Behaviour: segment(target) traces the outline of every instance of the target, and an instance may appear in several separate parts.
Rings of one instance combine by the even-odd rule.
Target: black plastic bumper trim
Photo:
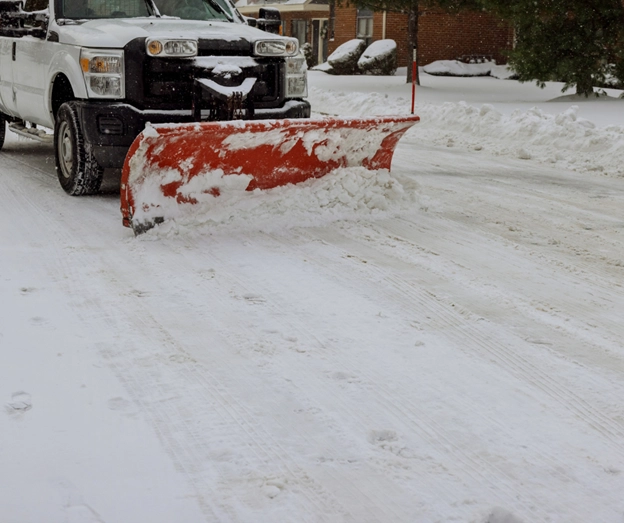
[[[148,122],[153,124],[166,123],[185,123],[193,121],[191,111],[141,111],[130,105],[121,103],[97,103],[84,101],[77,104],[85,140],[92,145],[93,154],[102,168],[122,168],[128,149],[136,137],[145,127]],[[305,100],[287,100],[283,107],[274,109],[265,109],[257,110],[253,116],[253,120],[295,118],[309,118],[311,113],[310,103]],[[109,119],[120,119],[124,123],[122,134],[108,134],[102,133],[98,121]]]

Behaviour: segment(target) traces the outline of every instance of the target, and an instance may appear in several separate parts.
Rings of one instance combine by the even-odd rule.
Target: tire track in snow
[[[520,161],[488,165],[484,171],[480,154],[462,155],[463,162],[459,170],[456,165],[458,155],[451,150],[429,147],[426,154],[419,155],[419,169],[417,175],[428,202],[435,207],[435,213],[446,218],[447,225],[437,218],[435,226],[447,236],[454,234],[459,245],[464,243],[461,235],[477,230],[482,232],[486,239],[504,239],[504,243],[525,252],[527,258],[536,257],[560,274],[562,268],[571,274],[573,285],[582,282],[605,291],[600,314],[593,324],[608,325],[613,332],[610,343],[617,353],[621,347],[622,331],[616,306],[611,314],[606,312],[604,299],[615,297],[621,301],[620,282],[624,268],[618,265],[624,257],[624,248],[617,234],[624,225],[620,215],[617,197],[623,193],[617,181],[589,175],[580,175],[547,168],[534,169]],[[569,328],[570,315],[561,319],[561,311],[548,306],[553,301],[551,296],[542,296],[541,302],[534,305],[549,311],[560,328]],[[592,310],[576,307],[578,300],[568,300],[566,306],[576,319],[592,313]],[[604,226],[593,232],[579,231],[579,223],[591,224],[596,221]],[[397,151],[396,166],[408,171],[413,171],[413,160],[408,164]],[[608,245],[610,255],[590,254],[587,248],[596,253]],[[606,194],[610,196],[599,203],[592,197]],[[594,236],[599,234],[601,239],[596,244]],[[582,334],[582,326],[573,335]],[[454,162],[452,170],[447,165],[450,161]]]
[[[610,440],[614,450],[624,457],[624,427],[614,422],[610,416],[603,414],[598,406],[590,404],[570,388],[563,385],[554,380],[537,365],[520,355],[521,351],[504,350],[505,342],[494,333],[487,333],[481,329],[475,329],[473,321],[468,321],[461,316],[478,318],[468,311],[460,309],[452,300],[443,298],[429,291],[418,291],[422,287],[419,280],[410,281],[396,276],[385,269],[369,264],[366,273],[375,272],[399,292],[399,297],[408,309],[417,303],[434,314],[441,327],[450,327],[448,336],[454,340],[458,347],[462,347],[466,336],[473,342],[473,347],[489,357],[495,356],[505,369],[522,380],[543,390],[566,408],[585,421],[597,431]],[[351,252],[359,252],[363,257],[370,253],[370,249],[360,244],[358,239],[349,239],[341,234],[333,231],[320,231],[319,236],[328,242],[343,248],[348,245]]]
[[[421,235],[413,236],[422,227],[399,220],[392,228],[401,237],[409,227],[413,231],[410,235],[439,249],[452,248],[449,243],[437,242],[431,236],[453,237],[458,245],[467,246],[459,252],[475,261],[479,255],[463,239],[478,231],[486,249],[489,243],[495,246],[486,253],[495,253],[501,238],[507,247],[507,258],[496,267],[490,265],[490,270],[502,274],[513,254],[524,254],[525,260],[532,260],[536,271],[545,275],[549,272],[562,280],[557,292],[546,293],[553,287],[547,283],[523,312],[532,311],[537,320],[553,329],[567,331],[569,338],[581,339],[589,346],[595,346],[599,353],[608,350],[611,362],[607,356],[601,358],[605,367],[621,359],[624,333],[619,316],[623,306],[621,278],[624,274],[624,247],[619,234],[624,227],[618,203],[624,195],[618,181],[598,176],[580,175],[546,167],[535,169],[520,161],[506,161],[499,164],[487,159],[485,169],[478,153],[462,155],[461,169],[457,167],[457,153],[452,150],[428,147],[419,158],[417,175],[428,205],[434,207],[433,215],[422,213],[419,220],[429,224]],[[408,171],[415,170],[397,151],[396,166]],[[505,287],[512,288],[514,270]],[[523,295],[522,280],[515,285]],[[576,353],[589,365],[588,357]],[[578,295],[583,299],[570,299],[570,295]],[[578,229],[583,223],[586,230]]]
[[[614,425],[609,417],[601,414],[594,415],[592,406],[567,389],[558,385],[541,371],[538,375],[545,383],[532,379],[531,371],[540,370],[525,358],[516,357],[498,349],[499,343],[488,335],[482,340],[482,334],[473,328],[470,322],[461,317],[461,313],[454,309],[449,303],[439,302],[439,298],[429,292],[419,293],[420,281],[409,281],[389,275],[387,267],[393,265],[392,261],[382,264],[386,269],[369,263],[365,265],[366,270],[358,270],[354,264],[355,271],[364,274],[364,278],[359,278],[343,268],[338,267],[333,259],[325,256],[317,256],[308,249],[303,249],[307,258],[315,259],[316,265],[322,266],[329,271],[335,271],[336,276],[350,281],[353,286],[359,281],[374,281],[381,278],[389,284],[389,288],[399,293],[397,297],[393,292],[388,301],[401,301],[406,311],[414,310],[414,303],[424,310],[428,310],[435,315],[440,327],[449,328],[453,334],[449,336],[457,347],[462,347],[465,343],[464,335],[468,332],[472,343],[489,359],[492,355],[497,357],[497,363],[524,382],[545,392],[564,408],[569,409],[592,428],[610,440],[611,446],[621,457],[624,453],[619,436],[620,427]],[[320,239],[337,249],[346,251],[344,256],[371,260],[379,256],[371,255],[371,250],[368,246],[359,244],[361,237],[353,240],[329,229],[315,230],[297,232],[310,240]],[[569,406],[568,401],[581,400],[580,407]],[[486,462],[480,462],[479,466],[487,469],[492,466]],[[542,455],[544,462],[553,462],[548,456]],[[504,470],[499,470],[502,476],[506,475]],[[273,235],[277,241],[282,241]]]
[[[466,464],[466,470],[476,484],[487,483],[494,487],[493,481],[483,472],[484,464],[465,455],[441,430],[440,426],[433,423],[425,413],[426,411],[411,404],[411,412],[397,406],[404,400],[388,388],[380,385],[384,380],[379,375],[371,374],[353,366],[350,361],[339,356],[339,352],[330,351],[327,344],[316,335],[298,315],[282,320],[283,328],[294,330],[302,340],[311,340],[326,353],[331,352],[332,361],[340,363],[340,368],[346,369],[356,375],[364,376],[369,383],[373,383],[376,390],[384,394],[377,396],[380,410],[391,412],[408,422],[410,430],[433,447],[440,447],[446,454],[450,449],[454,460]],[[273,309],[274,316],[283,316],[279,308],[270,306],[271,302],[281,302],[280,297],[276,298],[274,289],[263,284],[261,280],[254,282],[253,288],[246,287],[239,277],[230,276],[232,286],[239,288],[239,292],[248,293],[262,289],[262,294],[268,296],[273,295],[273,300],[266,300],[262,307]],[[362,405],[343,402],[340,396],[335,396],[332,403],[340,403],[342,412],[352,414],[358,412],[358,418],[362,420],[373,417],[370,403]],[[457,491],[447,488],[448,478],[444,479],[428,476],[425,484],[436,483],[436,496],[445,493],[448,505],[456,501]],[[384,519],[388,519],[388,505],[382,501],[388,494],[378,485],[379,491],[368,495],[377,499],[378,506],[385,506],[385,511],[379,514]],[[518,496],[516,488],[506,487],[506,499],[514,499]],[[540,512],[540,518],[546,519],[546,514],[528,507],[526,511],[535,517]],[[418,412],[417,419],[426,421],[425,426],[414,421],[414,412]],[[372,430],[370,425],[360,423],[363,432]],[[413,471],[411,481],[418,480],[418,471]],[[249,344],[249,339],[242,339],[237,342],[241,345]],[[494,490],[501,490],[501,485],[497,483]],[[296,301],[296,296],[292,297],[287,303]],[[403,456],[396,454],[397,458],[407,461]],[[383,459],[382,463],[387,467],[389,462]],[[315,368],[317,376],[322,373]]]
[[[538,508],[532,507],[530,501],[532,494],[527,490],[522,489],[506,472],[503,468],[484,460],[477,456],[472,456],[468,454],[448,437],[443,427],[427,414],[427,410],[418,406],[412,402],[406,401],[404,397],[396,398],[396,393],[380,384],[384,382],[380,375],[368,373],[360,368],[356,368],[347,359],[340,359],[344,368],[366,377],[369,382],[374,383],[378,391],[383,393],[380,397],[380,402],[384,409],[394,413],[405,421],[413,432],[418,434],[433,447],[438,447],[445,453],[450,453],[455,461],[462,463],[465,467],[464,471],[470,475],[476,483],[488,484],[493,491],[503,491],[507,501],[518,499],[518,490],[524,490],[523,506],[526,513],[531,515],[533,519],[544,520],[548,518],[547,513]],[[318,265],[335,272],[336,278],[341,278],[349,271],[345,267],[339,268],[334,268],[332,262],[327,258],[317,258]],[[303,332],[307,331],[306,335],[322,344],[316,335],[306,329],[305,324],[297,326]],[[269,235],[278,242],[282,242],[292,249],[293,245],[278,236]],[[328,242],[335,247],[344,248],[344,244]],[[544,457],[544,461],[550,461],[552,469],[556,469],[553,462]],[[469,408],[467,403],[463,403],[460,398],[455,400]],[[323,237],[327,242],[327,236],[321,233],[317,237]],[[308,250],[305,257],[314,258]],[[502,477],[507,479],[506,485],[501,482]],[[298,231],[303,236],[307,236],[306,232]],[[371,280],[365,278],[357,281]],[[402,404],[409,408],[403,408]],[[441,492],[445,489],[440,487]],[[488,422],[494,421],[490,418]],[[330,236],[334,235],[329,231]]]
[[[349,521],[368,521],[372,514],[378,515],[370,521],[384,520],[390,517],[398,522],[402,517],[396,513],[391,515],[395,508],[386,499],[392,496],[398,485],[389,490],[378,483],[373,491],[363,492],[360,486],[353,483],[351,473],[348,469],[346,472],[334,471],[331,491],[346,491],[341,498],[357,499],[357,515],[349,514]],[[285,317],[284,311],[280,308],[271,304],[283,302],[275,297],[275,289],[268,288],[259,278],[250,283],[240,276],[226,269],[230,262],[228,256],[222,257],[214,249],[211,253],[213,262],[220,258],[218,277],[235,296],[244,297],[242,301],[247,303],[249,307],[260,307],[264,310],[268,309],[274,318]],[[252,353],[256,350],[257,336],[249,333],[254,332],[255,327],[250,319],[245,322],[246,327],[242,332],[240,318],[230,316],[226,313],[218,316],[218,321],[214,324],[219,325],[222,335],[228,337],[229,341],[237,350]],[[301,385],[292,384],[305,399],[297,398],[301,403],[310,405],[316,410],[316,405],[341,403],[340,398],[325,394],[326,400],[319,401],[318,396],[322,394],[316,386],[310,384],[305,391]],[[281,430],[286,431],[298,430],[298,439],[307,442],[303,448],[315,448],[313,433],[305,433],[306,425],[301,429],[283,425]],[[299,326],[301,322],[295,314],[294,319],[288,316],[288,321],[280,319],[279,331],[291,331],[293,323]],[[345,452],[335,444],[331,447],[331,441],[323,440],[323,446],[330,455],[339,455]],[[336,420],[326,416],[319,419],[318,424],[336,425]],[[216,316],[221,309],[227,311],[229,306],[221,300],[223,307],[214,308]],[[343,404],[344,412],[354,409],[352,404]],[[307,397],[309,387],[314,388],[312,400]],[[320,375],[322,371],[310,368],[310,374]],[[321,344],[316,336],[308,336],[317,344]],[[362,434],[371,428],[367,425],[362,425]],[[267,345],[275,345],[275,340],[268,339]],[[278,375],[281,369],[277,369],[274,377],[281,379]],[[189,249],[193,243],[187,242],[184,247]],[[282,350],[294,352],[290,347]],[[321,414],[315,412],[314,415],[317,419]],[[262,293],[257,295],[258,288],[262,289]],[[319,476],[319,483],[326,483]],[[187,260],[192,265],[194,259]],[[280,446],[283,452],[287,454],[286,450]],[[272,297],[265,300],[264,296]]]
[[[330,494],[309,478],[306,472],[296,465],[296,460],[263,429],[262,425],[226,385],[223,380],[197,361],[145,304],[145,299],[130,297],[131,304],[120,308],[109,320],[111,326],[121,324],[129,319],[138,331],[138,341],[156,340],[161,349],[155,353],[161,359],[175,364],[154,363],[154,347],[125,346],[117,351],[109,346],[99,349],[124,383],[134,400],[140,403],[151,419],[151,424],[157,431],[177,466],[183,470],[196,490],[196,494],[207,514],[219,521],[243,521],[247,519],[234,507],[250,503],[245,491],[243,498],[222,501],[226,491],[218,485],[228,479],[235,481],[238,474],[246,475],[249,482],[260,488],[265,481],[273,482],[272,476],[284,478],[297,488],[301,488],[309,506],[302,513],[312,513],[321,520],[331,520],[317,515],[343,513]],[[239,456],[233,471],[230,462],[214,459],[212,448],[248,448],[256,459],[251,462],[249,452]],[[220,470],[220,477],[206,477],[206,465]],[[228,351],[233,347],[226,340],[218,340],[222,350]],[[147,359],[149,363],[142,376],[137,366]],[[129,357],[134,362],[132,375],[125,368]],[[132,283],[121,278],[117,285],[122,288]],[[197,419],[210,419],[210,425],[198,424]],[[143,398],[162,394],[151,403]],[[184,268],[175,259],[171,260],[180,269]],[[193,317],[192,309],[187,309],[189,316]],[[208,332],[214,340],[215,332]],[[198,316],[198,322],[205,320]],[[207,489],[211,494],[203,494]]]
[[[419,171],[414,173],[413,159],[407,162],[397,150],[395,166],[406,172],[413,172],[424,186],[427,198],[445,218],[472,228],[477,228],[535,251],[557,267],[565,266],[567,270],[578,272],[583,268],[607,281],[621,278],[624,265],[622,240],[607,232],[617,232],[624,227],[624,221],[620,217],[619,202],[622,198],[622,190],[617,180],[567,173],[545,167],[538,170],[520,163],[506,162],[497,171],[489,165],[485,174],[478,155],[464,155],[461,169],[450,170],[444,163],[450,159],[457,161],[457,155],[442,148],[429,148],[429,156],[423,155],[419,159]],[[608,243],[614,257],[596,254]],[[601,229],[586,228],[593,221],[603,225]],[[559,258],[546,258],[557,252]],[[435,164],[430,157],[436,157]]]
[[[513,308],[543,325],[552,332],[554,328],[567,334],[567,343],[575,342],[582,338],[584,343],[600,352],[607,350],[610,356],[602,365],[606,368],[624,370],[620,341],[624,335],[621,323],[610,321],[606,318],[608,313],[624,307],[624,300],[611,282],[599,280],[595,286],[590,288],[591,280],[580,273],[562,274],[556,264],[545,266],[522,248],[505,240],[501,242],[487,232],[479,234],[479,251],[474,249],[474,244],[470,238],[475,233],[460,224],[453,227],[439,225],[440,220],[432,220],[427,217],[420,216],[420,225],[402,219],[376,224],[368,229],[372,239],[377,239],[382,250],[407,262],[417,256],[429,255],[434,251],[439,270],[431,261],[427,267],[431,272],[459,271],[475,294],[485,294],[494,304],[508,303],[513,297]],[[514,273],[521,274],[527,270],[531,271],[534,280],[542,282],[541,286],[533,285],[536,297],[526,298],[527,282],[513,277]],[[596,302],[592,308],[575,305],[577,301],[590,302]],[[558,288],[563,290],[557,293],[550,292],[554,280],[559,281]],[[592,327],[599,323],[603,327],[599,333]],[[576,300],[573,295],[585,295],[585,300]],[[423,251],[422,242],[428,242],[427,252]],[[595,287],[601,288],[599,298],[594,292]],[[580,283],[586,284],[587,290],[579,287]],[[461,253],[461,261],[453,259]],[[477,266],[479,273],[472,268]],[[506,279],[505,274],[512,274]],[[599,307],[599,313],[594,312]]]
[[[601,222],[602,229],[595,229],[587,224],[592,223],[592,213],[581,210],[575,205],[549,202],[546,197],[537,204],[523,197],[522,190],[512,187],[507,189],[519,193],[513,203],[519,206],[512,209],[503,206],[498,202],[504,198],[504,188],[494,191],[483,184],[469,207],[463,212],[444,210],[444,215],[458,224],[480,230],[487,234],[503,238],[508,242],[526,250],[557,269],[562,268],[589,283],[607,290],[612,289],[614,282],[618,282],[624,272],[623,245],[616,236],[619,229],[624,229],[624,221],[608,218],[604,214],[593,220]],[[463,191],[452,193],[445,191],[444,200],[458,199],[472,189],[465,186]],[[541,212],[542,208],[550,206],[550,213]],[[555,207],[561,208],[556,215],[553,211]],[[614,209],[611,216],[616,216],[619,211]],[[587,215],[586,219],[579,218],[583,214]]]
[[[112,326],[122,325],[126,322],[138,324],[142,332],[133,339],[131,348],[135,353],[132,360],[132,365],[138,365],[142,362],[151,366],[142,371],[144,378],[128,375],[128,359],[124,347],[117,348],[115,354],[108,353],[112,344],[106,343],[101,346],[105,356],[114,358],[113,363],[122,377],[127,377],[130,390],[134,387],[137,402],[154,394],[153,385],[154,378],[158,383],[162,402],[155,406],[156,400],[146,407],[155,427],[162,432],[162,437],[172,445],[170,451],[174,457],[178,453],[183,470],[188,474],[190,483],[200,490],[208,484],[210,494],[219,493],[218,489],[211,488],[211,483],[195,467],[197,458],[202,456],[201,445],[212,446],[215,442],[202,439],[197,425],[193,423],[192,409],[187,403],[183,408],[175,394],[181,392],[186,393],[187,389],[176,389],[176,383],[180,380],[195,383],[199,380],[192,366],[196,366],[201,378],[210,381],[214,397],[204,392],[200,395],[194,392],[190,396],[190,405],[221,405],[223,410],[221,415],[226,418],[240,415],[252,425],[258,420],[239,409],[232,415],[228,405],[221,404],[222,399],[229,396],[229,389],[223,377],[207,376],[203,371],[206,365],[193,360],[193,354],[176,340],[175,331],[169,326],[163,327],[165,312],[155,310],[154,305],[144,303],[150,299],[148,295],[141,297],[141,289],[150,287],[149,277],[134,273],[127,275],[120,269],[123,263],[145,264],[145,270],[153,276],[156,272],[156,262],[149,259],[149,251],[154,252],[154,246],[128,240],[129,257],[125,262],[109,257],[101,260],[92,252],[87,254],[78,252],[84,246],[76,245],[75,236],[95,235],[93,227],[81,226],[76,232],[59,235],[67,248],[76,249],[72,254],[74,260],[82,260],[86,268],[90,262],[96,267],[103,267],[95,275],[97,280],[108,276],[112,271],[118,280],[110,283],[122,297],[122,303],[113,302],[113,295],[95,296],[87,301],[84,313],[89,321],[98,320],[90,315],[94,311],[106,310],[108,315],[105,320]],[[399,294],[405,295],[406,291],[401,289],[400,285],[410,285],[419,280],[414,279],[407,282],[400,277],[395,281],[384,279],[389,273],[382,270],[378,272],[360,271],[364,278],[357,278],[358,271],[354,269],[355,263],[337,263],[330,258],[328,265],[324,270],[334,274],[336,279],[344,279],[354,289],[372,274],[381,282],[390,281],[389,289],[399,286]],[[299,318],[286,318],[283,323],[296,329],[306,339],[314,339],[314,332],[309,332],[306,322]],[[236,275],[230,275],[229,280],[239,289],[238,294],[252,296],[256,286],[249,286],[249,281],[241,279],[236,281]],[[222,289],[218,289],[204,297],[215,301],[217,306],[221,303],[227,311],[229,301]],[[85,287],[94,276],[95,269],[89,269],[80,274],[81,284],[72,286],[72,291],[77,291]],[[172,262],[185,262],[176,264],[181,275],[187,273],[189,260],[184,260],[181,251],[168,259]],[[424,294],[423,303],[441,301],[442,312],[448,312],[450,305],[443,297]],[[68,264],[66,259],[61,265],[61,269],[53,268],[56,274],[63,274],[70,277],[74,263]],[[177,289],[187,292],[196,284],[200,286],[198,280],[192,279],[184,284],[176,285]],[[165,339],[161,347],[139,346],[142,342],[161,338]],[[234,342],[220,340],[224,349],[243,346],[243,338]],[[245,434],[250,435],[246,426],[244,430],[237,430],[239,445],[244,445],[248,440]],[[230,512],[217,512],[218,506],[204,509],[212,516],[216,513],[225,517],[237,517]],[[285,240],[281,239],[286,249],[292,249],[298,242],[288,235]],[[214,263],[215,259],[209,246],[204,249],[206,263]],[[360,372],[349,360],[342,359],[344,368]],[[184,369],[168,370],[171,365],[170,358],[174,358]],[[429,440],[436,437],[435,427],[422,433]],[[197,303],[186,304],[181,308],[184,313],[189,314]],[[401,302],[408,311],[414,308],[408,296]],[[344,243],[344,239],[338,235],[332,237],[340,248]],[[368,257],[368,251],[358,247],[348,253],[360,251],[361,256]],[[220,432],[228,432],[234,425],[228,421]],[[380,374],[374,373],[364,374],[370,382]],[[384,387],[380,389],[388,399],[392,391]],[[199,321],[206,320],[195,312],[189,315]],[[412,410],[396,411],[399,415],[410,415]],[[236,367],[232,362],[222,367],[232,370]],[[61,258],[66,254],[61,247],[56,257]],[[273,314],[284,312],[278,307],[273,307]],[[485,482],[490,485],[496,479],[488,477]],[[535,517],[530,520],[547,519],[541,511],[541,517]],[[184,426],[178,419],[184,411]],[[81,213],[68,211],[78,218],[82,217]],[[461,321],[452,325],[453,329],[463,325]],[[164,360],[155,365],[153,361],[155,357]],[[441,325],[450,320],[442,315]],[[413,430],[424,430],[416,423]],[[98,244],[87,246],[95,251]],[[172,424],[168,427],[163,422],[163,418]],[[168,242],[162,242],[165,249],[169,247]],[[290,459],[297,460],[297,456],[285,456]],[[227,260],[222,259],[219,263],[227,265]],[[184,436],[176,433],[177,429],[184,432]],[[235,326],[237,321],[232,319],[230,325]],[[120,279],[117,273],[123,273],[125,277]],[[478,481],[482,476],[470,476]],[[265,286],[268,296],[272,295],[269,289]],[[439,447],[444,449],[444,443],[438,443]],[[320,262],[328,261],[319,256]],[[125,340],[119,338],[119,343],[123,344]],[[283,452],[284,447],[280,446],[279,453]],[[203,391],[208,387],[200,384]],[[486,458],[480,458],[479,465]],[[315,231],[310,235],[316,238]],[[158,376],[159,371],[166,375]],[[248,299],[243,303],[252,303]],[[262,456],[255,455],[262,461]],[[490,467],[483,470],[494,470]],[[163,415],[166,408],[167,416]],[[216,332],[216,326],[211,326]],[[153,292],[159,290],[154,287]],[[46,217],[44,213],[40,218]],[[395,407],[390,404],[389,408]],[[316,266],[321,267],[318,262]],[[461,454],[462,449],[458,447]]]
[[[155,431],[175,465],[187,478],[203,511],[210,521],[245,521],[245,517],[236,511],[237,502],[232,499],[222,501],[223,491],[218,489],[218,480],[207,478],[202,465],[211,464],[218,468],[220,464],[209,456],[214,439],[204,437],[215,427],[209,427],[199,433],[194,413],[205,411],[208,405],[218,411],[220,436],[227,434],[228,447],[249,447],[257,459],[240,467],[251,471],[264,469],[290,481],[307,499],[307,508],[301,510],[301,521],[330,521],[335,514],[347,514],[320,485],[315,484],[275,440],[258,428],[260,424],[230,392],[204,365],[198,364],[163,326],[139,294],[132,293],[133,287],[151,284],[137,271],[125,272],[123,267],[136,260],[136,252],[125,260],[106,253],[109,246],[101,245],[103,238],[94,231],[95,224],[82,221],[79,208],[68,206],[62,214],[63,227],[55,219],[55,204],[78,201],[60,194],[43,201],[29,195],[28,184],[22,189],[19,183],[20,198],[14,198],[15,216],[28,215],[32,219],[19,225],[27,234],[27,227],[35,226],[48,231],[49,244],[47,264],[54,281],[66,289],[69,295],[78,297],[76,314],[88,325],[108,324],[110,331],[136,332],[132,338],[97,343],[100,353]],[[126,243],[130,251],[146,251],[131,240],[120,240]],[[254,479],[260,491],[265,479],[275,484],[270,478],[259,477]],[[117,213],[117,207],[104,199],[103,207]],[[97,288],[112,287],[112,292],[99,293]],[[106,279],[104,286],[92,285],[99,279]],[[233,475],[222,466],[222,475]],[[174,255],[170,261],[172,267],[177,265]],[[131,281],[130,276],[139,277],[140,281]],[[248,452],[242,461],[250,461]],[[92,289],[85,296],[84,289]],[[250,500],[240,499],[242,504]]]

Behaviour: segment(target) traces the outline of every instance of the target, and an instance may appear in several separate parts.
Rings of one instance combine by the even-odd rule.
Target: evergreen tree
[[[509,52],[509,63],[518,74],[520,81],[535,81],[543,88],[546,81],[555,80],[565,82],[564,91],[575,85],[577,94],[588,96],[593,93],[593,85],[602,83],[614,64],[616,65],[616,74],[624,72],[622,61],[624,53],[624,5],[621,0],[481,0],[483,4],[513,24],[516,32],[515,48]],[[624,76],[619,78],[624,81]]]

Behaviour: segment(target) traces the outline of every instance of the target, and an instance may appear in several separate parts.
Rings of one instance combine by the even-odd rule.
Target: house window
[[[357,9],[357,28],[356,37],[360,39],[364,40],[367,46],[372,42],[373,30],[373,11],[369,9]]]
[[[296,20],[292,20],[291,27],[291,36],[298,39],[300,47],[307,42],[307,20],[300,20],[294,19]]]

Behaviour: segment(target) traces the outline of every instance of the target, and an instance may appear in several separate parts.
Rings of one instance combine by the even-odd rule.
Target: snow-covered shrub
[[[315,59],[313,55],[312,47],[310,43],[306,42],[301,47],[301,51],[303,52],[308,68],[312,68],[315,64]]]
[[[497,65],[495,61],[488,61],[468,63],[457,60],[442,60],[435,61],[423,67],[423,71],[428,74],[436,76],[449,76],[466,77],[489,76],[500,79],[517,79],[517,73],[507,65]]]
[[[359,59],[357,64],[359,71],[363,74],[368,74],[384,76],[389,75],[394,75],[397,69],[397,46],[395,41],[390,39],[374,41],[370,46],[368,46]]]
[[[496,62],[472,63],[465,63],[458,60],[439,60],[424,66],[423,70],[428,74],[438,76],[456,76],[461,77],[484,76],[488,76]]]
[[[331,68],[326,71],[331,74],[342,75],[354,75],[358,70],[357,64],[360,57],[366,48],[365,42],[360,39],[352,39],[342,44],[328,57],[327,62]]]

